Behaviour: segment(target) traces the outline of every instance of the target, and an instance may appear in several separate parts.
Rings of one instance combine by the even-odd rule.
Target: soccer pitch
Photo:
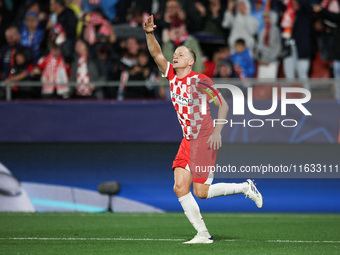
[[[92,214],[84,213],[0,213],[0,254],[106,254],[246,254],[340,254],[340,214],[278,214],[212,213],[202,213],[209,230],[214,237],[214,244],[183,245],[182,242],[192,238],[195,234],[194,229],[187,220],[183,213],[148,214],[144,213],[96,213]]]

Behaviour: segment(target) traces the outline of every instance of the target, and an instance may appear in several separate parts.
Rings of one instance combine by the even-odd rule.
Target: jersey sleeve
[[[167,62],[167,68],[164,75],[163,73],[162,76],[163,77],[164,77],[168,79],[168,80],[172,80],[175,76],[176,75],[174,69],[173,70],[173,65],[169,62]]]
[[[199,89],[200,87],[200,91],[202,94],[206,94],[207,98],[207,101],[210,103],[214,102],[216,105],[218,101],[221,103],[221,96],[222,96],[218,89],[217,89],[215,85],[210,78],[206,77],[202,77],[204,78],[201,78],[198,84]]]

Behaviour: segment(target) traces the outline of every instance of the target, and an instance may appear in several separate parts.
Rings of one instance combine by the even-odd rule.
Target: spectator
[[[333,48],[332,46],[334,60],[333,64],[334,72],[334,76],[336,79],[340,79],[340,47],[339,49],[340,41],[340,13],[334,13],[322,8],[322,7],[318,5],[314,5],[313,8],[315,12],[319,13],[322,18],[333,22],[337,25],[335,29],[333,31],[334,37]],[[337,81],[335,84],[335,98],[339,100],[340,98],[340,83]],[[340,8],[340,1],[338,0],[338,5]]]
[[[193,50],[196,54],[197,59],[193,67],[193,71],[202,73],[203,69],[202,56],[202,51],[198,42],[197,39],[190,35],[187,30],[184,21],[180,19],[176,19],[172,21],[170,27],[169,36],[169,40],[163,44],[163,50],[165,58],[169,61],[172,61],[173,53],[178,46],[183,45],[188,47]]]
[[[95,45],[95,53],[93,57],[92,55],[92,59],[97,57],[104,74],[104,79],[107,80],[114,80],[115,78],[113,71],[114,71],[114,68],[117,64],[117,57],[115,53],[112,49],[110,43],[100,42]]]
[[[78,18],[80,18],[82,14],[82,7],[81,9],[82,3],[84,1],[80,0],[65,0],[65,5],[69,8],[75,13]]]
[[[309,71],[311,59],[313,52],[312,40],[313,32],[312,27],[311,12],[312,10],[307,0],[292,0],[293,8],[295,12],[295,20],[293,26],[292,36],[291,41],[291,52],[290,56],[284,58],[283,63],[285,77],[289,79],[295,78],[295,71],[297,71],[298,78],[305,80],[303,84],[305,88],[309,89],[309,84],[307,80],[309,76]]]
[[[71,9],[67,8],[64,0],[51,0],[51,9],[54,14],[51,18],[47,26],[48,28],[52,28],[55,34],[55,43],[61,46],[62,53],[66,62],[71,62],[73,55],[73,51],[76,38],[76,33],[77,19],[74,13]]]
[[[279,1],[278,3],[279,11],[281,16],[281,20],[280,25],[282,29],[282,37],[286,40],[283,45],[287,45],[287,39],[290,39],[292,35],[292,31],[294,23],[295,17],[295,12],[293,6],[292,0],[286,0],[282,1]]]
[[[104,39],[104,41],[111,41],[112,44],[115,40],[114,35],[112,29],[112,25],[105,18],[101,13],[97,12],[90,12],[85,14],[83,18],[84,22],[83,39],[88,43],[91,48],[96,42],[101,41]]]
[[[230,50],[228,46],[224,45],[220,46],[213,52],[211,60],[206,60],[204,63],[204,74],[211,78],[215,77],[219,63],[223,60],[227,59],[230,55]]]
[[[81,3],[81,7],[83,12],[85,13],[92,12],[92,11],[101,9],[101,1],[99,0],[94,0],[96,1],[90,0],[82,0]]]
[[[154,71],[154,67],[151,62],[150,59],[149,53],[140,50],[137,56],[137,63],[133,68],[129,70],[129,80],[148,81],[154,79],[157,72]],[[126,89],[125,94],[125,98],[149,98],[154,97],[153,93],[151,90],[151,86],[149,90],[149,88],[145,86],[128,86]]]
[[[314,26],[315,30],[319,32],[318,39],[318,46],[320,50],[322,60],[333,60],[333,53],[332,55],[334,40],[334,32],[337,27],[337,24],[333,22],[326,18],[321,17],[324,15],[318,15],[318,19],[314,24]],[[323,0],[320,4],[320,5],[323,9],[327,10],[332,13],[335,13],[339,14],[340,12],[340,8],[338,0]]]
[[[30,49],[24,46],[20,43],[20,34],[18,28],[13,26],[10,26],[10,27],[6,29],[5,34],[7,45],[4,46],[1,51],[0,58],[0,64],[1,80],[4,80],[8,78],[10,74],[11,69],[14,67],[15,63],[15,55],[17,51],[21,50],[21,52],[25,51],[25,58],[27,62],[31,63],[32,61],[32,54]]]
[[[231,55],[228,59],[232,61],[234,63],[234,67],[236,72],[240,78],[250,78],[254,76],[255,70],[255,66],[254,61],[249,52],[249,50],[246,46],[246,43],[244,39],[241,38],[236,40],[234,47],[235,49],[235,53]]]
[[[202,26],[202,18],[198,9],[196,5],[196,1],[188,0],[159,0],[159,13],[153,13],[158,21],[157,25],[158,29],[160,28],[164,28],[168,29],[171,23],[172,19],[178,18],[184,20],[186,24],[188,30],[191,34],[200,30]],[[167,41],[169,39],[164,37],[163,41]],[[158,8],[152,8],[152,10],[156,10]]]
[[[118,100],[122,100],[125,98],[129,98],[133,97],[136,93],[132,92],[134,91],[135,87],[126,87],[126,83],[132,78],[129,76],[133,76],[136,75],[136,70],[139,68],[135,69],[138,65],[138,55],[140,51],[140,46],[138,43],[137,39],[133,37],[131,37],[126,40],[125,50],[121,58],[120,59],[120,64],[119,68],[120,74],[120,83],[121,83],[118,90],[118,94],[117,96]]]
[[[320,52],[320,57],[322,61],[327,61],[331,62],[333,59],[332,49],[333,45],[334,37],[333,30],[337,27],[331,27],[326,23],[323,21],[321,17],[317,17],[317,19],[314,23],[314,31],[316,32],[317,38],[318,49]]]
[[[159,6],[160,4],[158,0],[142,0],[144,1],[136,0],[121,0],[118,2],[124,2],[124,11],[125,15],[128,15],[134,11],[132,10],[138,10],[138,12],[145,13],[152,13],[152,7],[153,9],[154,13],[158,12]],[[165,5],[166,0],[160,0],[162,3],[163,4]],[[156,4],[153,2],[157,2],[156,5],[157,5],[155,9],[153,5]]]
[[[0,0],[0,45],[5,45],[6,43],[5,35],[5,31],[10,25],[14,25],[15,23],[14,21],[18,12],[18,8],[15,5],[17,1],[16,2],[3,0]]]
[[[234,46],[236,40],[242,38],[246,43],[246,47],[252,50],[254,46],[255,42],[254,37],[256,33],[257,29],[259,25],[256,19],[251,15],[251,8],[248,0],[237,0],[237,6],[236,15],[233,14],[235,2],[233,1],[228,1],[228,6],[226,11],[224,15],[224,18],[222,23],[222,27],[231,29],[230,34],[228,41],[230,46]]]
[[[84,25],[82,19],[81,19],[83,14],[81,6],[82,1],[80,0],[65,0],[65,3],[67,7],[73,11],[76,16],[78,20],[76,31],[76,34],[77,38],[80,38],[82,33],[83,25]]]
[[[196,5],[195,4],[196,1],[188,0],[182,0],[178,1],[183,12],[185,16],[177,15],[175,15],[179,18],[183,19],[187,28],[190,34],[191,33],[198,32],[202,26],[203,22],[203,21],[198,10]]]
[[[185,18],[184,20],[188,31],[192,34],[192,33],[200,31],[200,30],[203,24],[204,26],[203,20],[198,9],[197,10],[196,1],[188,0],[181,0],[180,3],[183,10],[185,14]]]
[[[234,65],[232,61],[228,59],[224,59],[226,60],[222,60],[218,65],[216,71],[215,78],[238,78],[239,76],[236,72],[234,68]]]
[[[174,20],[179,20],[183,21],[183,24],[186,18],[186,14],[182,8],[179,1],[177,0],[167,0],[164,14],[163,18],[163,22],[158,23],[162,29],[163,27],[162,34],[162,40],[163,42],[167,42],[170,38],[169,37],[169,28]]]
[[[119,1],[120,0],[83,0],[82,3],[82,9],[84,13],[90,12],[93,11],[101,10],[109,21],[112,22],[113,22],[117,12],[116,5]]]
[[[258,70],[257,74],[258,78],[277,78],[279,62],[279,55],[281,51],[281,40],[282,42],[280,31],[277,25],[277,14],[273,11],[265,11],[263,17],[265,27],[260,31],[258,39],[258,43],[256,47],[254,57],[258,62]]]
[[[227,5],[227,1],[215,0],[209,0],[207,1],[197,1],[196,0],[195,5],[199,12],[201,17],[202,17],[202,24],[204,24],[202,28],[201,27],[201,31],[209,32],[214,34],[220,37],[220,38],[227,39],[227,34],[224,30],[222,26],[223,16],[224,18],[224,12],[226,9]]]
[[[71,72],[70,81],[78,83],[75,88],[74,95],[77,98],[103,98],[103,92],[102,88],[96,88],[91,82],[97,82],[104,81],[105,77],[103,72],[100,68],[99,63],[95,60],[91,58],[87,44],[82,40],[77,40],[75,47],[75,51],[77,55],[73,62],[71,66]]]
[[[37,65],[34,69],[31,74],[33,76],[41,75],[41,82],[43,83],[42,92],[42,96],[45,98],[68,98],[70,90],[68,85],[69,79],[68,77],[69,69],[68,65],[65,62],[61,52],[60,46],[51,43],[50,48],[50,53],[43,57],[39,60]]]
[[[24,21],[26,13],[30,12],[34,12],[38,14],[38,17],[40,14],[43,15],[40,11],[41,6],[46,6],[46,3],[41,3],[44,1],[31,0],[27,0],[25,1],[15,1],[18,3],[12,3],[16,5],[15,8],[16,13],[15,14],[15,19],[12,24],[18,27],[20,27],[22,26],[22,22]]]
[[[150,61],[149,54],[148,54],[144,51],[139,51],[138,55],[137,56],[137,65],[134,66],[130,71],[130,80],[146,80],[150,76],[152,69],[152,67]]]
[[[136,6],[138,7],[131,8],[129,11],[129,13],[127,13],[126,18],[130,26],[137,27],[142,27],[145,21],[150,14],[144,11],[144,8],[141,6]]]
[[[29,81],[31,77],[30,78],[30,73],[33,69],[34,66],[32,62],[30,62],[27,58],[27,50],[29,49],[22,48],[18,50],[17,50],[15,54],[15,63],[11,70],[9,77],[4,81],[6,82],[10,82],[12,83],[25,81]],[[38,87],[20,86],[16,86],[12,87],[12,97],[15,99],[19,99],[36,98],[40,97],[40,88]]]
[[[266,7],[266,0],[251,0],[251,4],[252,8],[251,15],[257,20],[259,25],[256,31],[256,35],[258,35],[261,30],[265,27],[263,19],[263,15],[265,11]]]
[[[95,44],[95,56],[93,56],[93,57],[97,56],[99,65],[104,75],[103,80],[108,81],[112,81],[117,79],[114,72],[118,64],[117,63],[117,57],[115,53],[112,49],[110,44],[106,43],[100,43],[102,42]],[[116,98],[117,96],[117,87],[115,86],[111,86],[107,87],[103,87],[104,94],[105,98]]]
[[[39,22],[37,13],[33,12],[27,12],[25,16],[25,19],[21,29],[21,44],[30,48],[31,48],[33,56],[33,62],[36,63],[40,59],[41,55],[40,48],[41,50],[41,43],[43,39],[44,35],[44,30],[40,27],[39,26]]]
[[[193,50],[196,54],[196,61],[192,68],[196,72],[203,73],[203,69],[202,52],[199,43],[196,38],[195,38],[188,33],[184,21],[180,19],[174,19],[171,23],[169,34],[169,38],[170,38],[167,42],[163,43],[163,51],[164,57],[168,60],[166,61],[172,62],[173,58],[173,54],[177,47],[183,45]],[[169,83],[166,78],[162,77],[160,81],[161,85],[160,90],[160,96],[164,99],[166,95],[170,94],[165,92],[164,86]]]

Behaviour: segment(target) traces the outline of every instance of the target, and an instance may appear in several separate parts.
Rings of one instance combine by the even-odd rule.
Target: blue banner
[[[174,109],[170,101],[127,101],[121,102],[109,101],[28,101],[26,102],[0,102],[0,142],[179,142],[182,138],[182,132]],[[246,107],[244,116],[233,115],[232,101],[228,103],[230,108],[226,124],[222,133],[223,142],[252,143],[338,143],[339,137],[340,103],[334,100],[312,100],[305,105],[312,115],[307,117],[294,105],[288,105],[286,115],[282,115],[279,107],[271,116],[261,116],[253,114]],[[254,108],[259,109],[269,109],[272,101],[264,100],[254,101]],[[217,119],[217,108],[211,104],[212,117]]]

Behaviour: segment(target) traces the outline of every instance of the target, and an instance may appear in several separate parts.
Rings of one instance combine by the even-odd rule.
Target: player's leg
[[[208,192],[206,187],[200,188],[202,187],[196,187],[196,189],[201,189],[201,191],[197,191],[199,195],[204,195],[201,197],[197,196],[200,198],[205,198],[209,199],[214,197],[223,196],[234,195],[239,194],[243,194],[247,197],[254,201],[258,208],[262,208],[263,203],[263,199],[261,194],[257,189],[253,182],[249,179],[245,182],[241,183],[219,183],[211,185],[209,187]],[[194,189],[195,191],[195,186],[196,182],[194,185]]]
[[[193,189],[195,196],[201,199],[207,199],[220,196],[225,196],[239,194],[245,194],[249,189],[249,184],[248,182],[238,183],[219,183],[210,185],[205,183],[200,183],[194,182],[193,187]]]
[[[211,184],[213,180],[213,174],[209,172],[209,176],[204,176],[207,178],[193,178],[193,188],[195,196],[201,199],[209,199],[214,197],[231,195],[242,194],[254,201],[258,208],[262,208],[263,203],[263,199],[261,193],[257,189],[253,182],[249,178],[246,182],[240,183],[223,183]],[[198,173],[193,173],[194,177]]]
[[[193,189],[195,196],[201,199],[209,199],[214,197],[231,195],[242,194],[254,201],[258,208],[261,208],[263,204],[263,199],[261,193],[257,189],[253,182],[249,178],[246,182],[240,183],[222,183],[212,184],[213,179],[214,175],[213,172],[194,172],[192,173],[193,177]]]
[[[174,182],[175,180],[174,187],[174,191],[178,198],[180,198],[189,193],[190,193],[190,189],[192,181],[192,177],[190,171],[181,167],[177,167],[175,168],[174,169]]]
[[[193,187],[193,189],[195,196],[201,199],[206,199],[208,195],[209,187],[211,185],[199,183],[194,182]]]
[[[193,182],[193,186],[194,194],[199,198],[203,199],[207,198],[211,198],[219,196],[225,196],[239,194],[244,194],[248,197],[255,202],[258,207],[261,208],[263,203],[262,199],[262,195],[258,191],[252,181],[248,179],[246,182],[240,183],[219,183],[211,185],[214,177],[213,167],[211,167],[216,165],[217,151],[209,148],[209,143],[207,143],[206,138],[202,138],[191,142],[191,160],[190,164],[192,172]]]
[[[175,179],[174,190],[180,202],[185,214],[190,222],[191,222],[193,226],[197,231],[197,235],[191,240],[184,243],[214,243],[207,229],[203,219],[201,215],[199,207],[190,190],[191,182],[192,184],[192,179],[191,172],[188,170],[177,166],[174,170],[174,175]]]
[[[211,198],[214,197],[221,196],[225,196],[239,194],[243,193],[243,194],[247,191],[248,191],[249,186],[247,182],[242,183],[219,183],[211,185],[199,183],[194,183],[193,188],[195,196],[201,199]]]
[[[249,188],[249,186],[248,182],[244,182],[242,183],[218,183],[211,185],[210,185],[206,198],[211,198],[221,196],[225,196],[239,194],[245,194],[245,192],[247,192]]]
[[[257,189],[253,182],[248,178],[247,182],[239,183],[219,183],[211,185],[199,183],[194,183],[193,187],[195,196],[201,199],[209,199],[214,197],[241,194],[245,195],[255,202],[258,208],[262,208],[263,204],[263,199],[261,193]]]

